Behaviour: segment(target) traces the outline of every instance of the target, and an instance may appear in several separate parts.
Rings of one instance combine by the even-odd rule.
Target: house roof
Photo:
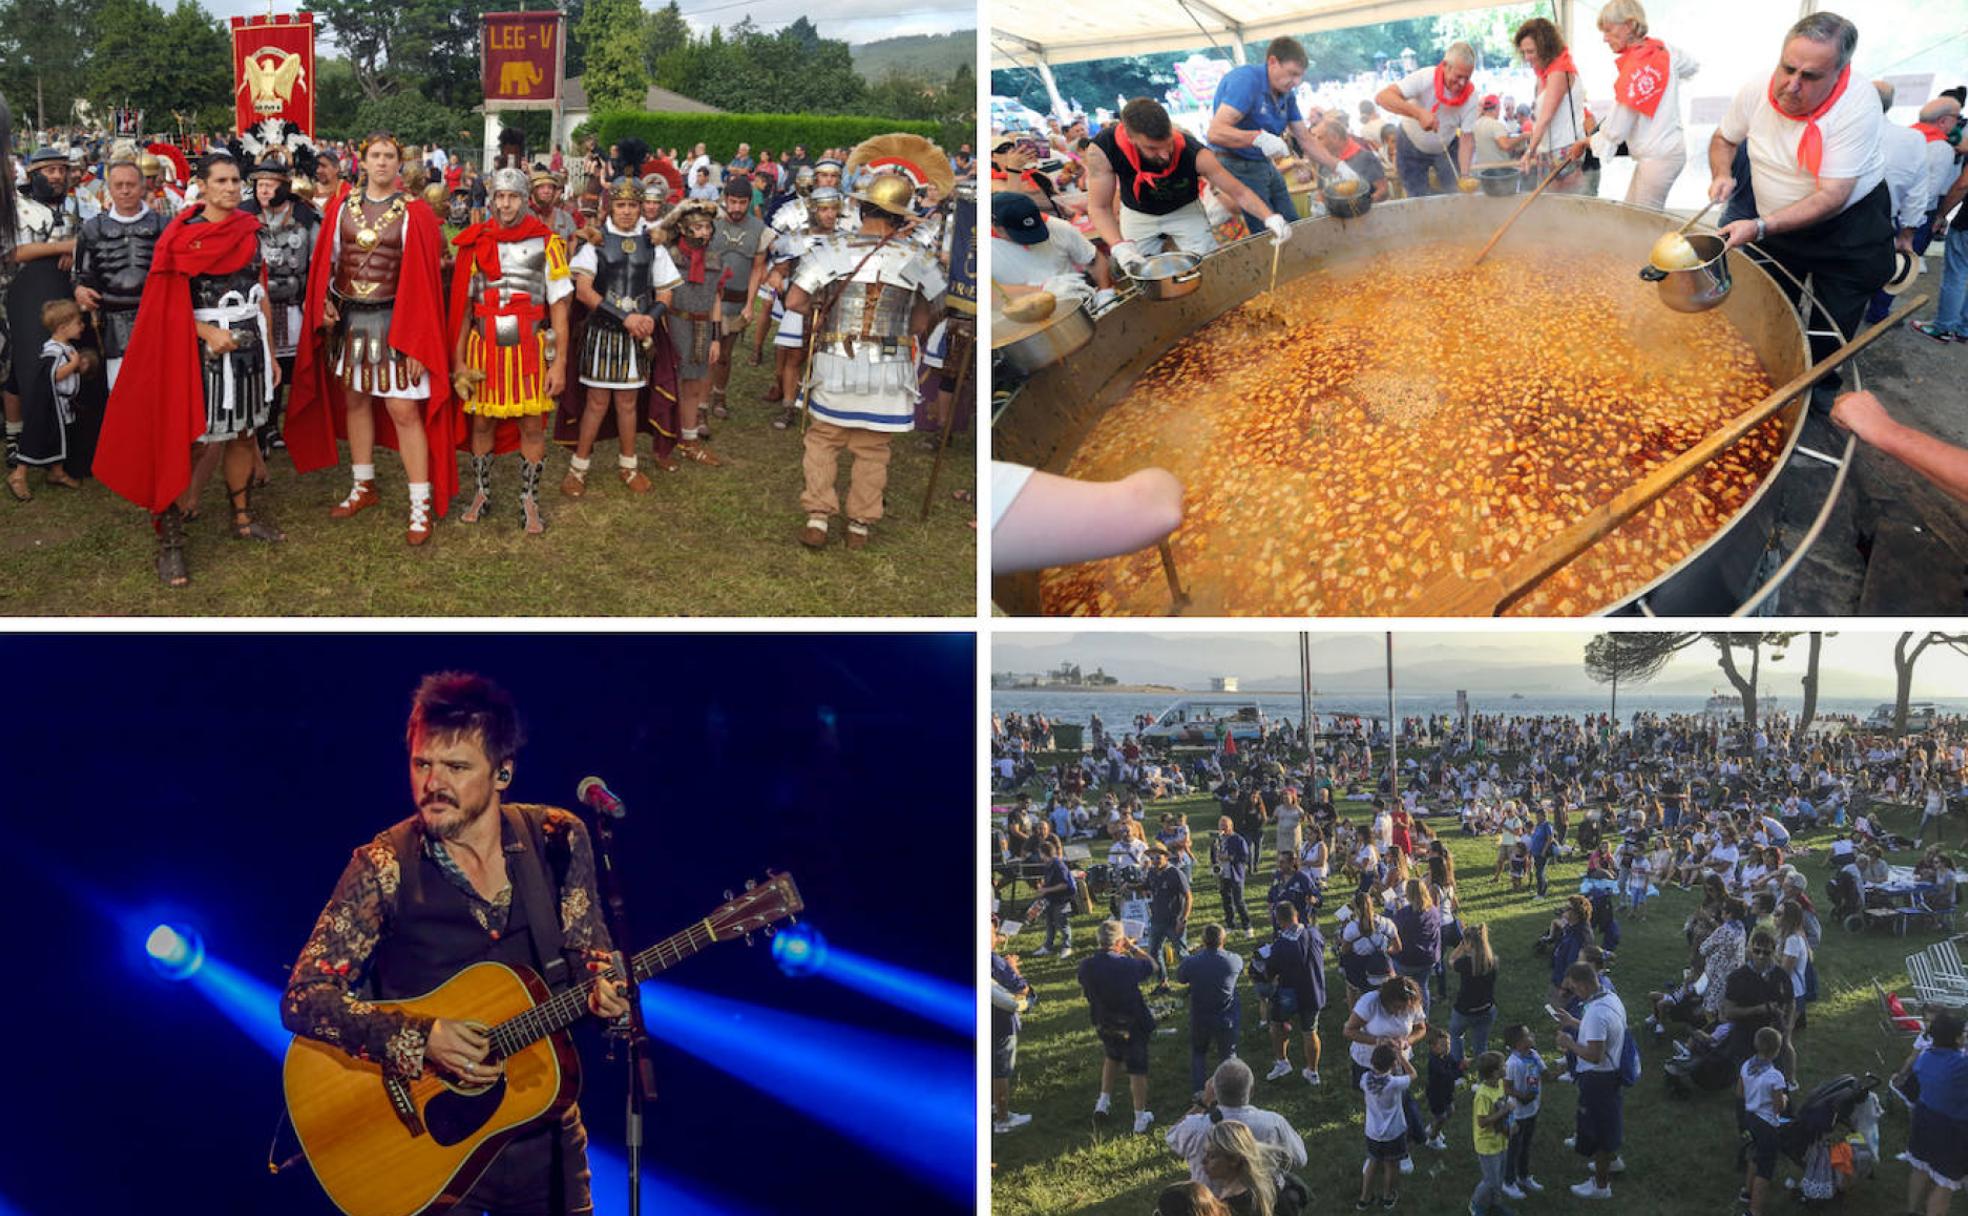
[[[669,90],[651,86],[645,95],[642,109],[653,112],[721,113],[720,109]],[[567,111],[588,111],[590,107],[582,76],[567,78],[563,83],[563,109]]]

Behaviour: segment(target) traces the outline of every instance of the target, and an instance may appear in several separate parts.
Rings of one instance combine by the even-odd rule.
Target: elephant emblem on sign
[[[528,94],[542,83],[542,73],[537,65],[524,61],[509,61],[501,65],[499,94]]]

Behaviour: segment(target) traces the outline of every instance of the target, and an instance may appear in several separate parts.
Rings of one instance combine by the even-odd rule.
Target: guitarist
[[[406,1079],[433,1068],[471,1086],[494,1081],[501,1062],[486,1060],[490,1041],[478,1026],[377,1008],[369,1001],[408,999],[437,988],[469,965],[490,960],[532,968],[558,992],[612,962],[626,975],[613,951],[595,892],[595,859],[586,829],[576,816],[560,808],[503,802],[523,735],[513,703],[501,688],[477,674],[443,673],[426,677],[415,694],[406,734],[415,813],[355,851],[296,963],[281,1008],[289,1031],[326,1042]],[[509,1141],[454,1212],[576,1216],[591,1212],[585,1131],[576,1105],[557,1127],[543,1121]],[[614,1020],[628,1013],[625,983],[595,985],[588,1006],[599,1019]]]

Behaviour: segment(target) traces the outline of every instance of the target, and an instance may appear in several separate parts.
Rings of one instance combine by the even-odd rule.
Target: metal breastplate
[[[647,312],[652,301],[651,268],[656,253],[643,232],[624,237],[612,231],[603,232],[603,239],[596,251],[598,264],[593,284],[596,291],[627,312]]]
[[[105,306],[134,308],[139,302],[154,252],[155,244],[163,229],[166,220],[155,212],[148,212],[125,222],[107,211],[85,222],[82,239],[89,276],[97,282]]]
[[[193,308],[218,308],[228,294],[236,294],[242,302],[259,283],[263,261],[256,255],[238,270],[229,274],[193,276],[190,280]]]
[[[547,263],[545,238],[536,237],[521,241],[506,241],[496,244],[501,273],[496,280],[489,282],[474,268],[470,292],[474,300],[480,299],[488,289],[497,289],[500,304],[509,304],[516,295],[524,293],[536,304],[544,306],[547,297],[546,286]]]
[[[753,229],[749,223],[734,224],[721,216],[715,222],[710,248],[720,266],[731,273],[732,279],[742,285],[748,278],[753,257],[758,249],[760,231]]]
[[[827,318],[826,333],[847,335],[857,339],[898,340],[906,336],[915,295],[911,290],[893,284],[855,281],[844,284],[834,307]]]
[[[359,302],[387,302],[395,297],[406,236],[406,214],[400,206],[401,195],[386,203],[371,203],[358,196],[351,197],[341,210],[338,229],[340,244],[331,283],[337,295]]]
[[[267,291],[270,299],[281,304],[298,302],[304,289],[311,251],[313,228],[291,219],[277,225],[268,223],[263,216],[259,237],[261,254],[267,269]]]

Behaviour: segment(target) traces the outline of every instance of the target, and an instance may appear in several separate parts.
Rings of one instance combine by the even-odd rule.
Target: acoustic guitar
[[[499,1077],[471,1087],[430,1067],[416,1080],[386,1077],[378,1063],[360,1060],[324,1042],[297,1036],[285,1056],[282,1089],[301,1148],[330,1198],[347,1216],[406,1216],[447,1207],[464,1197],[508,1139],[533,1121],[560,1117],[579,1095],[578,1058],[567,1029],[588,1013],[589,991],[597,981],[621,979],[612,971],[556,994],[529,968],[489,962],[472,965],[430,993],[399,1001],[374,1002],[378,1007],[456,1021],[475,1021],[491,1028],[489,1060],[505,1062]],[[804,905],[790,874],[771,874],[701,920],[629,959],[635,983],[682,962],[712,943],[743,937],[797,915]]]

